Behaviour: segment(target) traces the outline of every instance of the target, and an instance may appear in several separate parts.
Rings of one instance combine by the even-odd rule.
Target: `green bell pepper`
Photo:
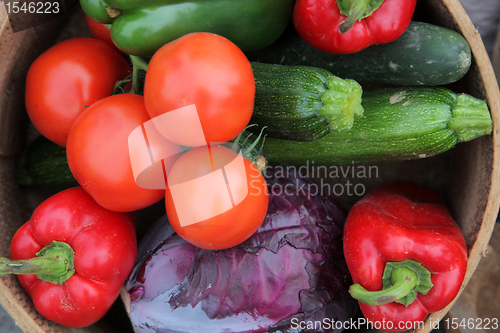
[[[165,44],[186,34],[194,32],[209,32],[221,35],[229,39],[244,51],[258,50],[271,44],[281,35],[290,22],[294,4],[294,0],[174,0],[79,0],[86,15],[101,23],[111,24],[111,36],[115,44],[123,51],[129,54],[140,56],[152,56],[155,51]]]

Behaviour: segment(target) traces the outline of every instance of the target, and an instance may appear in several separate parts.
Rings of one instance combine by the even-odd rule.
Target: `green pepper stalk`
[[[66,243],[57,241],[53,241],[36,254],[36,257],[25,260],[12,260],[2,257],[0,259],[0,275],[15,274],[36,274],[38,279],[48,282],[60,285],[66,281],[75,273],[74,260],[74,253],[71,247]]]
[[[419,263],[412,260],[406,260],[402,262],[388,262],[384,271],[382,279],[383,283],[383,289],[379,291],[368,291],[359,284],[355,284],[350,287],[349,292],[352,297],[368,305],[379,305],[388,304],[392,302],[400,303],[407,306],[415,300],[418,292],[425,295],[433,286],[431,279],[431,273]]]
[[[345,33],[352,28],[355,23],[356,22],[369,16],[376,10],[380,7],[384,0],[337,0],[338,7],[341,14],[348,17],[340,24],[340,31],[342,34]]]

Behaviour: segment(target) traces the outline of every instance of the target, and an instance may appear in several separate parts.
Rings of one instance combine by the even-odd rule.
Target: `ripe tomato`
[[[221,145],[213,145],[194,148],[186,152],[175,161],[168,175],[168,184],[165,197],[166,211],[170,222],[175,231],[187,241],[201,248],[215,250],[229,248],[239,244],[247,239],[256,232],[266,216],[268,205],[268,194],[266,182],[262,174],[250,160]]]
[[[188,146],[198,146],[205,145],[209,142],[226,142],[237,136],[248,124],[252,115],[255,95],[255,85],[253,73],[250,63],[242,51],[233,43],[224,37],[214,34],[201,32],[188,34],[163,46],[153,56],[149,64],[144,87],[144,97],[147,111],[152,118],[188,105],[195,105],[198,112],[198,119],[179,119],[179,128],[193,127],[194,122],[201,123],[205,141],[199,142],[193,132],[185,131],[174,138],[170,137],[173,142]]]
[[[126,53],[122,51],[116,46],[111,37],[110,30],[109,28],[104,25],[106,24],[99,23],[94,20],[88,16],[86,14],[85,16],[87,25],[92,35],[96,38],[101,40],[105,42],[111,46],[121,54],[125,55]]]
[[[142,95],[120,94],[105,98],[95,103],[82,113],[75,122],[69,134],[67,144],[67,157],[69,166],[74,176],[81,186],[102,206],[110,210],[121,212],[129,212],[145,208],[162,199],[165,193],[165,189],[146,189],[138,186],[135,180],[130,159],[128,139],[131,132],[150,119],[145,109]],[[180,147],[170,142],[170,147],[163,147],[164,151],[169,149],[172,155],[180,152]]]
[[[80,37],[67,40],[57,44],[46,51],[33,62],[27,74],[25,98],[27,111],[32,122],[42,135],[62,146],[66,146],[66,141],[70,128],[77,117],[85,108],[99,100],[112,94],[116,82],[125,78],[131,73],[130,67],[125,59],[108,44],[95,38]]]

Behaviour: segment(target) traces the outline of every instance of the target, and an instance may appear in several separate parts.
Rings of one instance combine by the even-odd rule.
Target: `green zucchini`
[[[310,46],[298,36],[291,26],[280,39],[270,46],[258,52],[247,53],[247,57],[252,61],[285,65],[301,65],[319,67],[327,70],[339,77],[352,79],[363,85],[368,84],[422,85],[431,86],[448,84],[456,81],[463,77],[469,69],[471,64],[471,50],[469,44],[463,36],[453,30],[426,23],[412,21],[401,37],[391,43],[371,46],[357,53],[341,55],[331,54],[320,51]]]
[[[250,123],[259,125],[260,128],[266,126],[266,135],[270,137],[300,141],[311,141],[322,137],[331,131],[340,132],[349,130],[352,126],[355,119],[361,117],[363,113],[361,102],[362,88],[356,81],[348,79],[344,80],[331,74],[327,70],[305,66],[287,66],[267,64],[252,62],[252,68],[254,73],[256,88],[254,111]]]
[[[15,178],[18,185],[23,186],[48,187],[56,187],[67,188],[79,185],[73,176],[69,168],[66,156],[66,149],[54,143],[42,136],[39,136],[27,145],[26,149],[16,158]]]
[[[457,94],[443,87],[396,87],[387,89],[364,91],[363,98],[364,116],[356,121],[350,131],[339,133],[331,133],[316,141],[304,142],[267,138],[264,145],[265,156],[270,164],[299,166],[311,164],[320,165],[347,165],[355,163],[367,163],[380,161],[417,159],[434,155],[447,151],[458,142],[471,140],[480,136],[490,134],[492,130],[492,121],[486,102],[465,94]]]
[[[53,188],[62,189],[77,186],[79,186],[70,169],[67,161],[66,148],[60,146],[40,135],[30,143],[20,155],[16,158],[15,178],[18,185],[25,187]],[[236,146],[234,148],[230,143],[228,146],[239,152],[254,163],[261,171],[265,169],[266,165],[266,160],[262,155],[262,146],[263,140],[261,135],[255,135],[247,131],[243,131],[235,141]]]

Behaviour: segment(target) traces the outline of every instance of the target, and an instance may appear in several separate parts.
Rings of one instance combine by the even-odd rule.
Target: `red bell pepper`
[[[298,0],[295,5],[293,15],[293,23],[298,34],[310,45],[325,52],[337,54],[346,54],[358,52],[372,45],[389,43],[401,36],[408,26],[415,10],[416,0]]]
[[[358,301],[365,318],[383,331],[401,331],[414,328],[425,319],[428,313],[438,311],[450,304],[457,295],[463,282],[467,267],[467,251],[464,236],[452,217],[440,195],[432,189],[409,183],[393,183],[383,185],[374,189],[352,207],[346,221],[344,233],[344,253],[354,284],[350,289],[351,295]]]
[[[134,216],[130,213],[113,212],[100,207],[80,186],[59,192],[46,200],[36,208],[30,220],[18,229],[11,242],[11,260],[0,257],[0,274],[20,274],[18,278],[22,286],[33,301],[34,305],[40,314],[50,320],[69,327],[81,327],[90,325],[103,317],[118,297],[122,284],[132,269],[137,255],[137,246]]]

